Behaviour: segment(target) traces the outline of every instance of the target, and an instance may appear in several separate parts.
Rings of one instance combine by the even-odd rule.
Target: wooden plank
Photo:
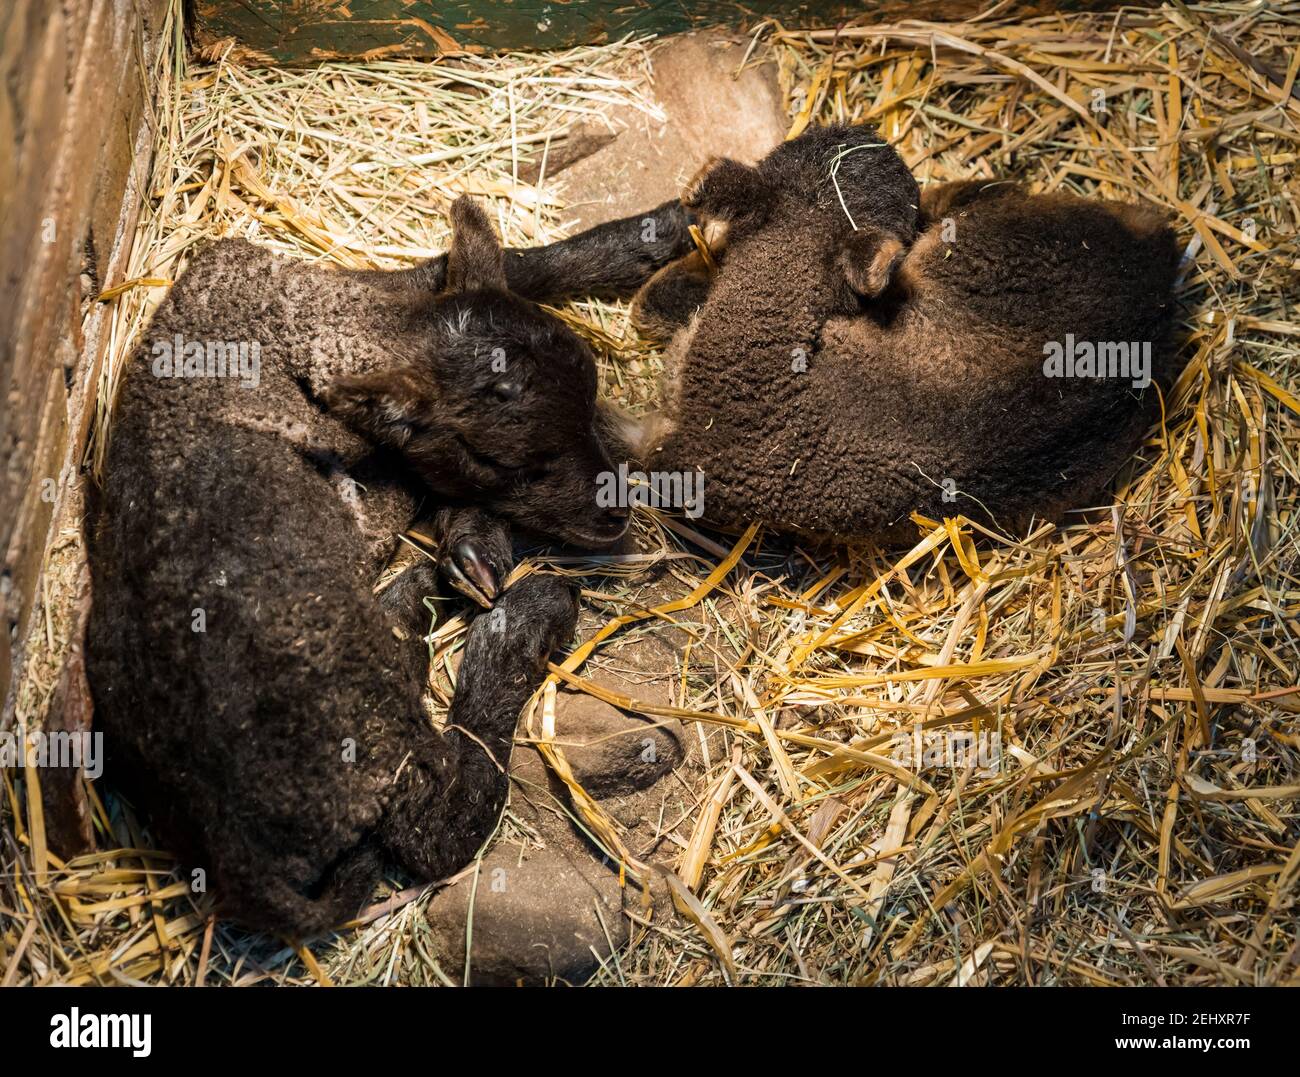
[[[194,41],[207,56],[230,50],[240,61],[290,64],[345,58],[433,57],[458,52],[480,53],[520,49],[558,49],[617,40],[627,35],[667,34],[715,25],[744,30],[770,17],[787,27],[833,27],[849,19],[891,21],[905,18],[962,19],[987,9],[989,0],[870,0],[856,3],[839,0],[694,0],[688,4],[673,0],[401,0],[196,0],[192,8]],[[1060,10],[1094,10],[1120,6],[1112,0],[1018,0],[999,12],[1001,16],[1042,14]]]
[[[43,0],[13,0],[0,7],[0,306],[6,315],[0,326],[0,643],[0,729],[15,719],[16,695],[32,638],[53,620],[42,615],[46,558],[52,535],[78,525],[81,504],[78,465],[83,448],[87,400],[93,400],[91,369],[101,349],[101,313],[93,298],[127,236],[121,227],[123,203],[144,122],[147,79],[137,67],[149,34],[160,26],[168,0],[123,4],[70,0],[54,6]],[[79,728],[89,721],[83,676],[65,677],[66,647],[77,648],[81,640],[68,637],[43,655],[59,675],[53,713],[27,715],[37,727],[49,721],[53,728]],[[84,833],[84,814],[76,804],[47,804],[47,818],[58,830],[62,819]],[[78,776],[70,773],[51,783],[47,794],[66,800],[82,795]],[[50,834],[53,847],[72,847],[77,835]],[[70,637],[78,637],[85,609],[75,615]],[[84,581],[73,600],[84,606]]]

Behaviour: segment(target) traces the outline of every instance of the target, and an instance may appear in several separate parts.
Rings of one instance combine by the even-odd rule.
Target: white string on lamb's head
[[[869,150],[890,149],[888,143],[882,141],[877,143],[859,145],[850,147],[840,144],[837,152],[831,163],[829,177],[835,189],[841,207],[852,228],[856,233],[858,229],[846,204],[837,177],[840,165],[843,159],[852,153],[863,150]]]

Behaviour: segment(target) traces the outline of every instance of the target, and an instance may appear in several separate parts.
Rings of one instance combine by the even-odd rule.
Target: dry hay
[[[1114,503],[1009,537],[954,520],[919,521],[913,549],[812,548],[752,529],[740,537],[696,532],[687,522],[639,513],[645,555],[588,579],[609,621],[556,670],[556,678],[587,684],[603,638],[656,629],[687,609],[702,621],[681,655],[675,708],[639,708],[726,730],[694,809],[672,828],[681,921],[652,923],[597,977],[598,983],[1283,983],[1297,980],[1300,866],[1296,539],[1298,400],[1289,392],[1297,332],[1288,313],[1297,265],[1298,6],[1178,5],[1159,10],[942,25],[914,23],[807,34],[762,26],[753,55],[777,54],[795,128],[832,119],[872,119],[927,181],[992,176],[1169,206],[1186,245],[1187,366],[1134,465],[1115,484]],[[384,64],[276,72],[163,60],[154,197],[143,217],[128,287],[115,296],[118,332],[106,384],[190,244],[233,232],[309,257],[392,265],[442,246],[446,200],[462,189],[490,195],[508,242],[545,241],[563,229],[562,208],[515,180],[580,109],[599,114],[601,95],[640,101],[640,45],[444,65]],[[6,780],[7,869],[0,904],[0,965],[8,982],[439,982],[414,887],[373,908],[361,925],[307,947],[277,945],[212,922],[164,857],[147,850],[121,802],[96,807],[102,851],[65,865],[51,855],[46,885],[37,885],[18,783]],[[635,404],[650,398],[658,358],[629,334],[622,306],[585,302],[566,312],[595,326],[606,387]],[[901,764],[894,738],[914,732],[998,737],[997,768]],[[645,563],[666,560],[679,600],[649,616],[627,600]],[[617,824],[574,790],[585,823],[636,879],[639,867]],[[546,697],[524,728],[545,737]],[[456,630],[438,636],[440,658]]]

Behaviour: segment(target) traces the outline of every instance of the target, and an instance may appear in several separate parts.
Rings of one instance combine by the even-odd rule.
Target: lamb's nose
[[[630,516],[630,508],[625,506],[612,506],[607,509],[607,516],[613,521],[620,524],[626,521]]]

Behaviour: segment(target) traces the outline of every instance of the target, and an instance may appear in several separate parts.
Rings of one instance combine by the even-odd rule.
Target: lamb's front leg
[[[429,626],[429,615],[424,601],[426,597],[443,594],[450,588],[469,598],[483,608],[491,608],[514,564],[512,540],[508,525],[477,507],[448,506],[412,525],[410,532],[431,542],[438,551],[435,559],[421,556],[410,563],[380,594],[381,604],[403,637],[416,638],[424,636]]]
[[[446,507],[435,516],[433,523],[434,537],[439,550],[438,572],[448,585],[484,608],[491,608],[514,564],[513,543],[508,524],[478,507]]]
[[[469,629],[455,693],[443,735],[428,729],[415,744],[398,775],[393,798],[381,825],[380,837],[390,854],[407,870],[422,879],[438,879],[471,860],[491,832],[506,800],[511,745],[521,710],[545,671],[545,663],[552,650],[571,637],[577,621],[577,602],[573,590],[559,577],[533,574],[503,593],[492,610],[478,615]]]
[[[587,295],[629,296],[660,268],[692,250],[689,228],[692,218],[677,199],[626,218],[597,225],[575,236],[543,247],[505,250],[505,268],[509,290],[531,300],[551,302]],[[447,255],[440,255],[413,269],[386,275],[391,281],[407,283],[433,293],[445,287]]]
[[[661,268],[636,294],[632,303],[632,320],[641,334],[653,340],[667,341],[680,329],[684,328],[708,299],[715,271],[698,250]]]

